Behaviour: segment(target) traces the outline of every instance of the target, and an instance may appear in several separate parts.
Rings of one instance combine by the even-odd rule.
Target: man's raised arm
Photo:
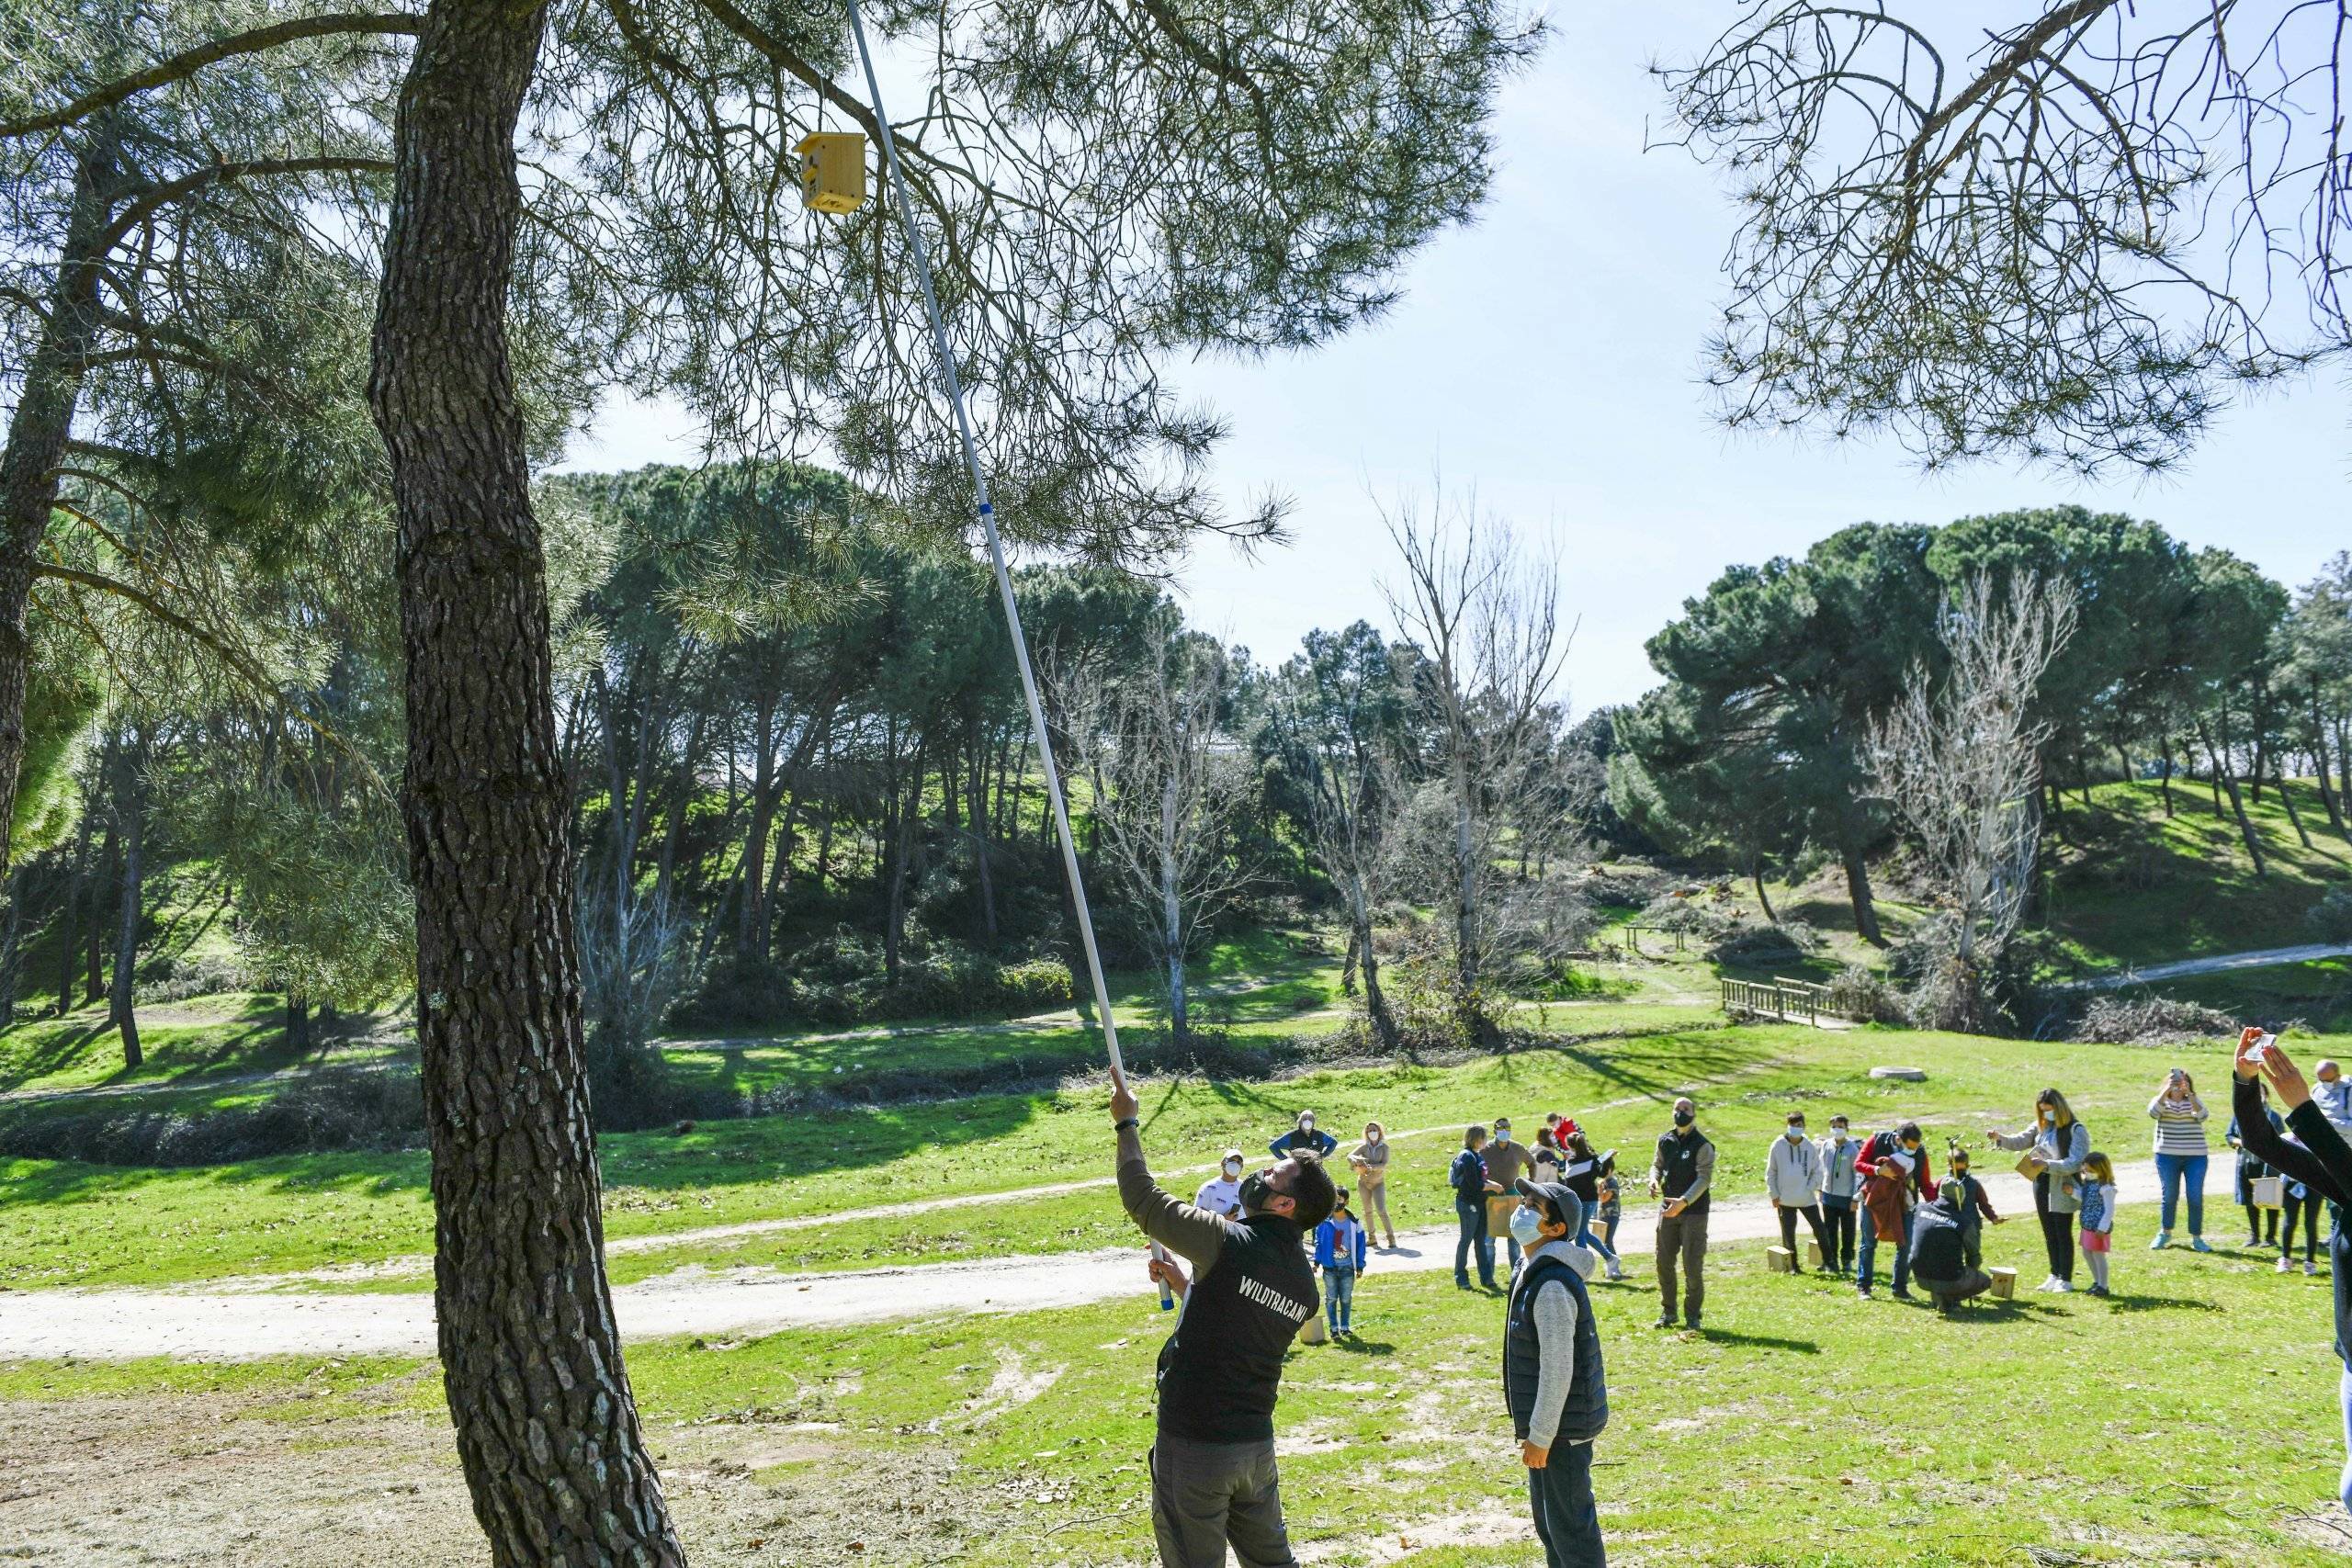
[[[1139,1137],[1137,1100],[1123,1081],[1114,1085],[1111,1104],[1117,1137],[1116,1177],[1122,1204],[1126,1213],[1148,1237],[1204,1269],[1218,1258],[1231,1222],[1182,1201],[1159,1187],[1148,1169]]]

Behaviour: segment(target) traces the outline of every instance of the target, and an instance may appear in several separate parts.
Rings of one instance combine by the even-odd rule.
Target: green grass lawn
[[[2261,1258],[2142,1250],[2150,1214],[2126,1208],[2111,1301],[2028,1295],[1949,1319],[1885,1299],[1866,1305],[1832,1281],[1765,1276],[1754,1245],[1713,1254],[1705,1337],[1657,1334],[1647,1281],[1594,1290],[1609,1372],[1612,1422],[1597,1447],[1596,1484],[1612,1562],[1822,1568],[2179,1562],[2311,1565],[2341,1561],[2343,1512],[2332,1501],[2341,1456],[2326,1280],[2275,1276]],[[628,1367],[657,1454],[694,1435],[706,1454],[734,1455],[775,1498],[775,1523],[753,1561],[1137,1568],[1151,1560],[1144,1459],[1152,1428],[1151,1367],[1168,1322],[1143,1292],[1088,1309],[633,1346]],[[1540,1568],[1496,1377],[1499,1307],[1435,1274],[1382,1278],[1375,1268],[1358,1289],[1358,1343],[1295,1350],[1277,1416],[1288,1522],[1303,1552],[1327,1568]],[[318,1446],[370,1442],[388,1412],[434,1422],[440,1391],[426,1364],[340,1359],[218,1368],[37,1363],[0,1368],[0,1409],[10,1401],[107,1401],[232,1393],[249,1400],[241,1420],[299,1423]],[[1988,1261],[2030,1267],[2039,1245],[2030,1224],[1987,1231]],[[690,1528],[699,1494],[682,1483],[673,1501]]]
[[[2049,885],[2047,921],[2064,938],[2068,955],[2086,972],[2301,943],[2315,940],[2302,921],[2329,884],[2352,880],[2352,845],[2332,831],[2311,781],[2290,784],[2313,847],[2302,848],[2274,786],[2245,803],[2268,862],[2267,876],[2257,877],[2226,804],[2217,815],[2211,791],[2202,783],[2177,779],[2172,787],[2173,815],[2165,817],[2161,785],[2152,782],[2098,785],[2087,812],[2071,794],[2060,824],[2048,831],[2056,871]]]
[[[1841,1108],[1862,1128],[1917,1115],[1939,1136],[2021,1122],[2041,1084],[2064,1085],[2101,1144],[2123,1159],[2146,1156],[2144,1105],[2172,1061],[2185,1060],[2217,1097],[2227,1065],[2221,1042],[2200,1054],[1870,1030],[1837,1032],[1773,1026],[1665,1032],[1562,1044],[1442,1066],[1374,1066],[1257,1082],[1159,1079],[1144,1082],[1148,1147],[1162,1170],[1207,1165],[1228,1142],[1256,1154],[1306,1105],[1338,1135],[1375,1116],[1401,1134],[1391,1201],[1399,1224],[1442,1224],[1452,1213],[1442,1174],[1464,1123],[1509,1111],[1529,1137],[1547,1109],[1571,1112],[1638,1168],[1675,1093],[1693,1090],[1721,1146],[1721,1179],[1735,1195],[1758,1190],[1762,1156],[1789,1105],[1804,1103],[1818,1122]],[[632,1238],[959,1194],[992,1193],[1109,1174],[1100,1089],[834,1109],[705,1123],[689,1134],[611,1134],[601,1140],[608,1235]],[[136,1170],[45,1161],[0,1162],[0,1282],[17,1288],[182,1281],[376,1261],[429,1250],[431,1227],[422,1154],[288,1156],[194,1170]],[[630,1252],[615,1262],[624,1280],[688,1263],[747,1263],[797,1269],[1115,1246],[1130,1234],[1108,1193],[1101,1190]],[[1913,1087],[1869,1079],[1870,1067],[1893,1063],[1926,1066],[1931,1080]],[[2350,1040],[2308,1049],[2351,1055]]]
[[[2150,983],[2147,989],[2161,995],[2202,1003],[2240,1017],[2273,1024],[2294,1019],[2322,1032],[2352,1032],[2352,959],[2334,958],[2292,964],[2274,965]]]
[[[393,1055],[390,1046],[337,1040],[322,1042],[307,1052],[296,1051],[285,1040],[282,998],[266,993],[228,993],[172,1003],[141,1007],[142,1065],[126,1068],[119,1039],[102,1003],[57,1017],[25,1021],[0,1032],[0,1091],[71,1089],[138,1084],[195,1083],[211,1077],[286,1072],[327,1059],[341,1063]]]

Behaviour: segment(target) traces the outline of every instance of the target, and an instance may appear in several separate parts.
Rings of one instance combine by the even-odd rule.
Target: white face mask
[[[1848,1130],[1841,1127],[1832,1127],[1830,1135],[1834,1141],[1841,1144],[1848,1141]]]
[[[1786,1131],[1785,1136],[1789,1141],[1793,1142],[1801,1141],[1804,1135],[1804,1129],[1800,1126],[1789,1126]]]
[[[1238,1160],[1227,1160],[1222,1167],[1223,1175],[1228,1179],[1238,1179],[1242,1169],[1242,1162]]]
[[[1534,1210],[1523,1207],[1513,1210],[1510,1221],[1510,1229],[1512,1236],[1523,1247],[1531,1247],[1538,1244],[1542,1238],[1543,1217]]]
[[[2047,1125],[2054,1124],[2055,1119],[2055,1111],[2048,1108],[2043,1108],[2039,1115],[2042,1124]]]

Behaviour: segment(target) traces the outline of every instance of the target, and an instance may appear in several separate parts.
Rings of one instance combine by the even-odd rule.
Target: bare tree
[[[2352,347],[2345,236],[2352,219],[2352,170],[2342,109],[2351,58],[2344,5],[2280,0],[2149,7],[2114,0],[2024,0],[2016,26],[1966,30],[1930,0],[1753,0],[1694,64],[1660,69],[1688,143],[1729,171],[1744,217],[1725,264],[1733,283],[1711,374],[1731,423],[1892,430],[1930,466],[1991,452],[2028,456],[2088,472],[2116,461],[2158,470],[2196,444],[2230,383],[2259,382]]]
[[[2073,588],[2063,580],[2021,571],[1998,587],[1988,574],[1967,581],[1940,628],[1948,664],[1940,676],[1924,665],[1915,667],[1898,700],[1873,728],[1865,752],[1876,788],[1916,840],[1947,912],[1936,939],[1948,972],[1931,989],[1942,1027],[1973,1028],[1983,1022],[1982,983],[2014,935],[2029,895],[2040,843],[2041,758],[2052,731],[2030,714],[2041,678],[2074,633],[2077,611]]]
[[[1560,821],[1511,809],[1529,795],[1553,754],[1562,712],[1550,698],[1562,674],[1572,633],[1558,619],[1558,560],[1521,552],[1509,524],[1479,513],[1475,493],[1448,500],[1441,491],[1424,513],[1418,501],[1405,500],[1382,513],[1404,568],[1403,581],[1386,592],[1403,635],[1419,644],[1425,660],[1418,694],[1442,750],[1444,805],[1452,830],[1443,871],[1453,908],[1449,946],[1458,1016],[1465,1029],[1481,1038],[1493,1032],[1491,1011],[1479,998],[1492,964],[1531,930],[1558,929],[1558,923],[1525,888],[1506,900],[1496,891],[1496,864],[1513,819],[1522,830],[1552,832]]]
[[[1098,669],[1055,678],[1060,709],[1081,759],[1102,785],[1092,807],[1103,860],[1132,901],[1165,969],[1170,1031],[1181,1041],[1190,1029],[1184,960],[1204,916],[1238,890],[1246,877],[1231,853],[1229,826],[1247,784],[1247,772],[1222,719],[1231,683],[1226,653],[1206,638],[1164,640],[1140,669],[1112,677]]]

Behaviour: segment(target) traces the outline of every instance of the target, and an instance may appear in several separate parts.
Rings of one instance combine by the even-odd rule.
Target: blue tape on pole
[[[978,510],[980,514],[984,516],[992,514],[993,510],[992,503],[983,502],[979,506]]]

